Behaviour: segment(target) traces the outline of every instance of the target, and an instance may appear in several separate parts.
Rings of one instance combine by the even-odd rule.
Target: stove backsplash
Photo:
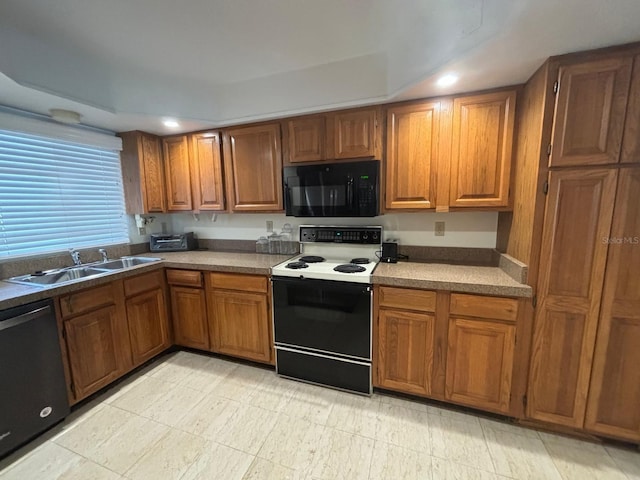
[[[288,217],[283,214],[203,214],[196,216],[189,214],[174,214],[164,216],[171,219],[170,231],[175,232],[194,231],[199,239],[224,240],[241,240],[252,241],[254,249],[256,240],[261,236],[268,236],[266,225],[267,220],[273,222],[274,229],[279,233],[285,223],[291,224],[296,235],[300,224],[335,225],[379,225],[383,227],[385,239],[391,238],[398,239],[400,246],[449,247],[494,249],[496,245],[498,212],[456,212],[454,213],[415,213],[387,214],[371,218],[300,218]],[[445,222],[445,236],[435,236],[435,222]]]

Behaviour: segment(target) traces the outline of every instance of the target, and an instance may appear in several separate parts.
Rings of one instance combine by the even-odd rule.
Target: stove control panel
[[[375,226],[373,227],[352,227],[306,226],[300,226],[300,241],[303,243],[316,243],[320,242],[325,243],[370,244],[381,244],[382,240],[382,227]]]

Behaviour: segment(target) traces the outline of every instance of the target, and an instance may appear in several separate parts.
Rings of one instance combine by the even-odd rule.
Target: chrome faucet
[[[78,266],[82,264],[82,262],[80,256],[80,252],[72,248],[70,250],[70,254],[72,258],[74,265]]]
[[[109,261],[106,249],[100,248],[98,251],[101,256],[103,264]]]

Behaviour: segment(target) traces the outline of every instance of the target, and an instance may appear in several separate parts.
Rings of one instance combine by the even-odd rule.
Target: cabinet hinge
[[[527,395],[524,395],[522,399],[523,405],[526,408],[528,404],[528,400]]]
[[[75,388],[74,388],[75,386],[73,382],[70,383],[70,387],[71,393],[72,391],[75,395]]]
[[[556,80],[554,83],[553,88],[553,93],[556,94],[558,93],[559,89],[559,81]]]
[[[548,144],[547,151],[547,156],[550,156],[552,152],[552,144]]]
[[[537,306],[537,295],[533,295],[532,300],[532,304],[533,308],[536,308]]]
[[[545,181],[543,187],[543,192],[546,196],[548,194],[549,186],[549,185],[548,181]]]

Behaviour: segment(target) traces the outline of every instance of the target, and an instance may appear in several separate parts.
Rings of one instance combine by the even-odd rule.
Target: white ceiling
[[[325,0],[138,0],[134,2],[123,0],[1,0],[0,11],[0,104],[45,114],[50,108],[65,108],[81,112],[85,124],[117,131],[141,129],[165,135],[169,130],[161,124],[165,116],[179,119],[183,131],[365,104],[475,90],[524,82],[548,56],[574,51],[640,40],[640,0]],[[444,91],[434,83],[443,72],[458,72],[461,81]]]

